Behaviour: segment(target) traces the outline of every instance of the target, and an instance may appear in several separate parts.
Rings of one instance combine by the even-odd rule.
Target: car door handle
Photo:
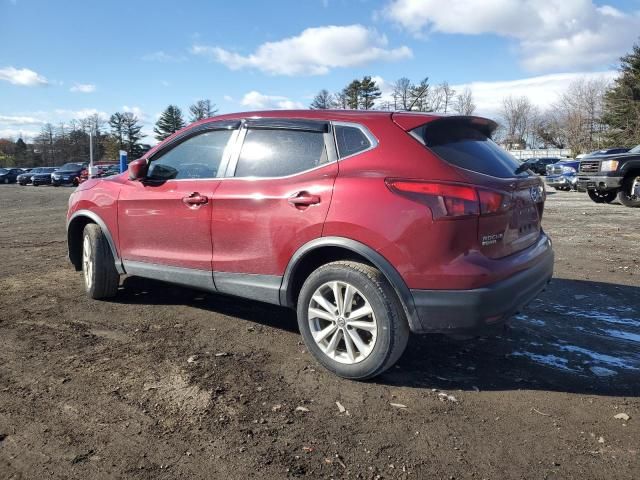
[[[306,207],[320,203],[321,199],[318,195],[312,195],[307,192],[300,192],[295,194],[288,199],[289,204],[297,208]]]
[[[209,203],[208,202],[208,196],[201,195],[197,192],[194,192],[189,195],[183,198],[182,200],[184,204],[190,207],[194,207]]]

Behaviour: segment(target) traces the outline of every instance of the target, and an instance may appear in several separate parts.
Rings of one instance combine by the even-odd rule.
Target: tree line
[[[114,162],[118,160],[120,150],[126,151],[130,160],[140,157],[151,147],[143,141],[146,136],[142,131],[142,121],[132,111],[114,112],[108,119],[99,114],[93,114],[83,118],[57,124],[45,123],[29,145],[20,137],[15,142],[9,139],[0,139],[0,166],[57,166],[67,162],[89,162],[90,150],[89,145],[91,136],[92,141],[94,160]],[[186,125],[180,108],[171,104],[161,115],[154,128],[155,138],[161,141]],[[189,108],[189,123],[213,116],[217,111],[216,106],[209,99],[195,101]]]
[[[471,90],[467,88],[460,92],[456,92],[446,81],[436,85],[431,85],[428,76],[416,83],[405,77],[400,78],[392,84],[392,91],[389,99],[381,99],[382,93],[378,83],[370,76],[365,76],[361,79],[355,79],[339,91],[332,93],[325,89],[320,90],[310,104],[310,109],[356,109],[369,110],[373,109],[395,111],[401,110],[410,111],[451,113],[453,112],[465,115],[472,115],[476,108]]]

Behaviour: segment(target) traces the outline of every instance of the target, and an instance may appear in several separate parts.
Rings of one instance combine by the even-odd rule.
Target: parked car
[[[546,175],[546,166],[555,163],[562,160],[561,158],[557,157],[538,157],[529,159],[524,162],[530,170],[539,175]]]
[[[577,172],[579,169],[580,160],[575,160],[568,159],[546,166],[546,176],[545,180],[548,185],[558,190],[568,191],[577,189]]]
[[[613,154],[582,158],[577,182],[579,190],[586,191],[591,199],[597,203],[610,203],[616,199],[622,204],[629,207],[640,207],[640,197],[637,192],[640,181],[640,144],[625,153]]]
[[[29,170],[17,176],[17,182],[21,185],[26,185],[30,183],[33,175],[40,172],[42,168],[40,167],[35,167],[37,168],[27,169]]]
[[[34,174],[31,178],[31,182],[33,186],[47,185],[51,185],[52,181],[51,179],[51,175],[58,170],[58,167],[42,167],[38,173]]]
[[[51,176],[52,183],[54,186],[71,185],[77,186],[80,182],[80,178],[83,172],[87,170],[87,163],[79,162],[74,162],[70,163],[66,163],[54,173]]]
[[[402,354],[410,333],[474,334],[504,322],[538,295],[552,277],[554,255],[549,239],[541,227],[545,196],[542,179],[518,168],[521,164],[489,139],[497,125],[487,118],[407,113],[308,110],[228,114],[201,121],[178,132],[129,165],[128,173],[84,182],[71,194],[67,219],[69,258],[77,270],[83,270],[84,287],[90,298],[99,299],[116,296],[121,274],[145,277],[295,308],[299,327],[309,351],[328,369],[348,379],[370,378],[390,368]]]
[[[0,183],[7,184],[12,183],[16,183],[17,176],[21,174],[22,170],[18,168],[0,168]]]

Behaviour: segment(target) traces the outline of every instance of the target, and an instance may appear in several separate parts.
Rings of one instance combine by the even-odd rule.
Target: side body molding
[[[318,238],[307,243],[298,249],[287,265],[280,290],[280,304],[295,309],[293,294],[290,288],[292,279],[297,268],[305,256],[322,247],[339,247],[353,252],[363,257],[382,272],[395,291],[401,303],[406,315],[411,329],[419,330],[421,325],[415,309],[413,297],[408,287],[400,275],[390,262],[377,252],[366,245],[352,239],[331,236]]]
[[[108,243],[115,261],[116,270],[117,270],[119,274],[126,274],[122,262],[119,256],[112,236],[106,224],[99,215],[89,210],[77,210],[67,222],[67,238],[69,250],[69,258],[74,265],[76,264],[76,260],[73,256],[73,250],[75,239],[71,236],[75,233],[73,227],[79,223],[83,218],[87,218],[98,225],[99,225]]]

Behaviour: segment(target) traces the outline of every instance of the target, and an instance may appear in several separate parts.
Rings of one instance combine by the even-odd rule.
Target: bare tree
[[[589,152],[598,149],[603,145],[604,139],[605,126],[602,119],[604,95],[607,88],[607,82],[599,79],[582,79],[572,82],[567,90],[552,107],[555,112],[555,118],[561,130],[565,133],[567,145],[571,148],[574,154]]]
[[[330,109],[333,107],[334,101],[333,95],[326,89],[322,89],[314,98],[309,108],[312,109]]]
[[[455,90],[445,81],[439,85],[439,88],[442,93],[443,107],[443,113],[447,113],[450,110],[452,102],[455,96]]]
[[[508,96],[503,99],[500,113],[505,129],[505,142],[508,149],[514,148],[516,145],[524,147],[531,143],[534,121],[538,114],[537,110],[531,102],[526,96],[517,97]]]
[[[407,77],[402,77],[396,81],[393,85],[393,90],[394,108],[397,110],[409,110],[411,103],[411,99],[412,83]]]
[[[472,115],[476,108],[476,106],[473,100],[473,95],[471,90],[467,87],[460,93],[455,97],[452,108],[457,113],[461,115]]]
[[[214,116],[218,111],[215,104],[214,104],[208,99],[204,99],[197,101],[189,107],[189,110],[191,115],[190,122],[194,122]]]

